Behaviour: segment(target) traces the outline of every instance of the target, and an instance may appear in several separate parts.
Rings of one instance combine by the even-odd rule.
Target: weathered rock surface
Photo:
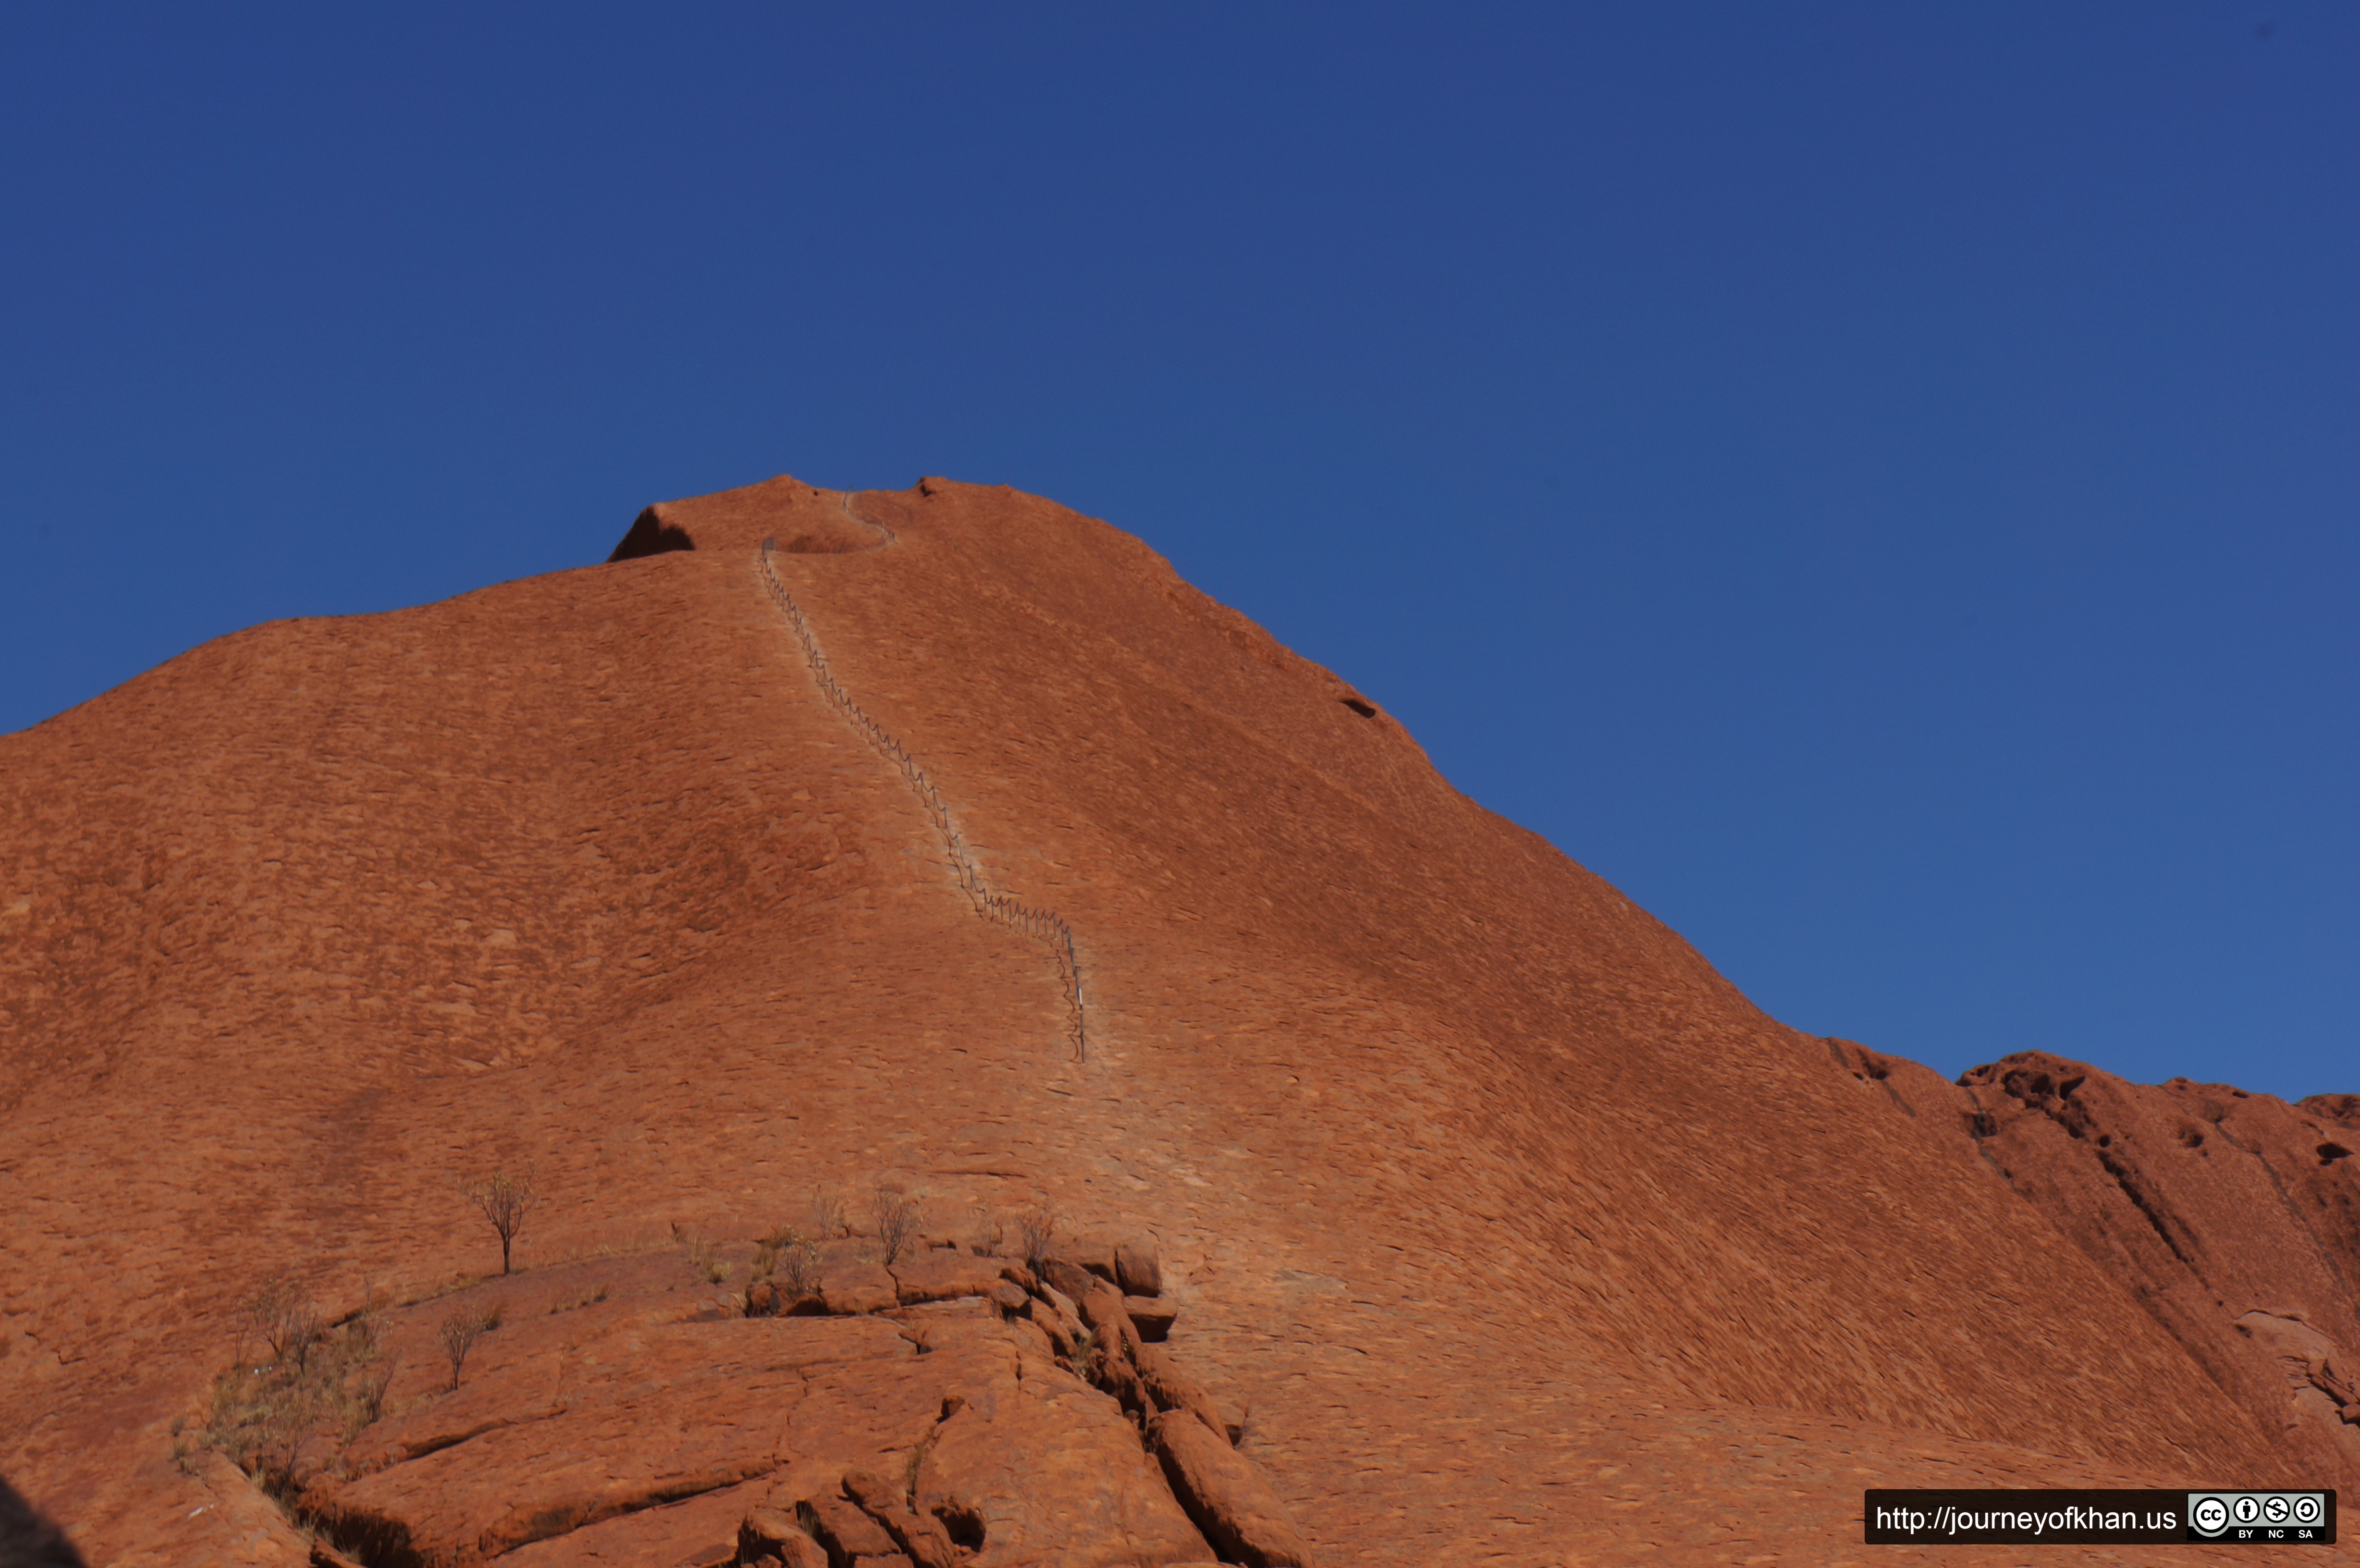
[[[1234,1439],[1217,1402],[1200,1384],[1180,1368],[1175,1360],[1155,1345],[1142,1345],[1132,1354],[1147,1398],[1162,1411],[1181,1410],[1195,1416],[1214,1434],[1233,1444]]]
[[[889,1315],[745,1318],[713,1312],[705,1270],[718,1249],[705,1244],[694,1264],[680,1251],[563,1264],[384,1312],[385,1412],[348,1439],[323,1430],[303,1496],[306,1509],[330,1541],[369,1564],[660,1561],[695,1568],[732,1562],[905,1558],[916,1568],[1051,1563],[1087,1568],[1197,1557],[1205,1548],[1112,1396],[1082,1384],[1040,1353],[989,1294],[901,1304]],[[432,1348],[442,1322],[497,1304],[500,1325],[480,1340],[455,1390]],[[956,1266],[978,1289],[1004,1287],[997,1259],[970,1258]],[[1184,1388],[1185,1374],[1164,1366],[1163,1386]]]
[[[1123,1310],[1133,1330],[1142,1340],[1161,1342],[1167,1338],[1177,1318],[1177,1304],[1158,1299],[1127,1296],[1122,1299]]]
[[[1103,1421],[1093,1412],[1111,1410],[1101,1394],[1049,1364],[1020,1358],[1021,1374],[1000,1380],[942,1424],[919,1475],[918,1507],[938,1516],[954,1498],[979,1510],[986,1550],[1010,1563],[1040,1563],[1044,1568],[1109,1568],[1138,1563],[1166,1563],[1202,1560],[1211,1553],[1142,1449],[1137,1432],[1118,1416]]]
[[[1045,1261],[1043,1270],[1043,1280],[1072,1301],[1078,1301],[1090,1294],[1100,1282],[1100,1279],[1079,1265],[1063,1258],[1053,1258]]]
[[[893,1544],[919,1568],[956,1568],[960,1556],[941,1519],[916,1512],[907,1497],[873,1472],[855,1470],[847,1474],[844,1484],[845,1493],[886,1530]]]
[[[610,1565],[614,1568],[645,1568],[646,1564],[663,1563],[669,1568],[718,1568],[737,1561],[737,1526],[756,1486],[737,1486],[698,1494],[682,1501],[622,1515],[528,1545],[498,1557],[503,1568],[564,1568],[570,1564]]]
[[[2080,1251],[2119,1284],[2216,1384],[2234,1393],[2243,1415],[2281,1449],[2317,1473],[2360,1476],[2360,1414],[2352,1381],[2333,1369],[2360,1366],[2360,1185],[2336,1137],[2349,1134],[2311,1100],[2296,1106],[2220,1084],[2135,1085],[2068,1059],[2028,1051],[1965,1073],[1945,1119],[1964,1127],[1983,1156]],[[2308,1348],[2289,1378],[2282,1346],[2299,1341]]]
[[[753,1565],[766,1557],[789,1568],[826,1568],[826,1553],[790,1514],[764,1507],[747,1513],[738,1523],[736,1560],[739,1564]]]
[[[1147,1429],[1151,1444],[1189,1516],[1225,1561],[1244,1564],[1246,1568],[1311,1568],[1311,1555],[1286,1510],[1251,1465],[1191,1415],[1173,1410],[1155,1417]]]
[[[2297,1110],[2355,1130],[2360,1130],[2360,1094],[2333,1094],[2309,1096],[2297,1103]]]
[[[896,1552],[896,1543],[884,1529],[858,1505],[842,1497],[825,1495],[803,1501],[799,1513],[811,1536],[825,1548],[832,1561],[887,1558]]]
[[[946,1249],[929,1249],[899,1260],[889,1269],[900,1301],[903,1304],[987,1295],[1001,1281],[1001,1259],[967,1255]]]
[[[1119,1238],[1153,1233],[1175,1348],[1217,1401],[1251,1407],[1241,1447],[1328,1563],[1613,1561],[1635,1540],[1666,1561],[1821,1560],[1856,1538],[1863,1485],[2185,1484],[2292,1474],[2360,1486],[2339,1436],[2315,1432],[2268,1317],[2320,1334],[2331,1384],[2354,1344],[2351,1105],[2027,1073],[1960,1084],[1765,1018],[1673,933],[1552,848],[1456,794],[1390,715],[1185,583],[1139,541],[1032,496],[939,482],[858,499],[894,542],[811,487],[785,480],[659,508],[640,543],[688,545],[379,616],[279,622],[215,641],[0,745],[0,1470],[110,1565],[302,1562],[308,1547],[248,1486],[174,1447],[245,1341],[237,1302],[285,1269],[333,1310],[421,1294],[498,1262],[497,1242],[454,1193],[470,1173],[530,1163],[542,1190],[510,1289],[557,1280],[557,1260],[668,1247],[675,1223],[741,1238],[802,1217],[812,1185],[921,1187],[935,1227],[1048,1205],[1106,1229],[1098,1277],[1120,1288]],[[520,1307],[483,1345],[448,1412],[411,1404],[433,1383],[431,1323],[404,1350],[379,1468],[348,1484],[453,1550],[534,1535],[451,1456],[530,1468],[586,1541],[677,1484],[767,1485],[902,1419],[840,1362],[784,1408],[695,1373],[677,1336],[713,1330],[720,1366],[767,1377],[761,1338],[848,1320],[723,1318],[734,1278],[679,1271],[661,1318],[530,1355]],[[1057,1312],[982,1311],[1014,1390],[905,1410],[932,1432],[920,1498],[1008,1476],[992,1529],[1049,1554],[1076,1522],[1167,1563],[1210,1556],[1113,1403],[1055,1366]],[[826,698],[764,587],[762,537],[840,683],[925,771],[993,887],[1071,924],[1093,1020],[1087,1056],[1065,1046],[1067,995],[1043,941],[978,916],[927,803]],[[831,1307],[905,1313],[893,1275],[839,1282],[825,1258]],[[515,1409],[462,1409],[479,1378],[514,1390]]]
[[[844,1264],[828,1271],[820,1293],[829,1313],[859,1314],[882,1311],[900,1303],[902,1299],[899,1284],[893,1273],[878,1263]]]

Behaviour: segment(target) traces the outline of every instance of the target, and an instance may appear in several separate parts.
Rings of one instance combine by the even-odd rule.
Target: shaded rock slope
[[[1210,1450],[1181,1406],[1089,1388],[1021,1343],[1030,1310],[979,1295],[936,1306],[961,1381],[894,1384],[931,1431],[949,1399],[1093,1399],[989,1484],[1009,1496],[1135,1476],[1141,1533],[1093,1555],[1007,1551],[999,1561],[1184,1562],[1246,1552],[1173,1513],[1176,1467],[1248,1475],[1320,1564],[1855,1560],[1866,1485],[2354,1484],[2360,1127],[2349,1095],[2289,1105],[2213,1085],[2136,1086],[2060,1059],[2009,1054],[1961,1083],[1765,1018],[1675,934],[1539,839],[1459,797],[1377,703],[1185,584],[1139,540],[1038,497],[946,481],[849,497],[785,480],[649,509],[606,562],[384,615],[273,623],[211,643],[0,746],[0,1470],[105,1563],[299,1563],[316,1549],[222,1456],[186,1442],[249,1335],[237,1309],[265,1278],[291,1272],[334,1314],[438,1296],[499,1252],[459,1187],[487,1170],[531,1168],[541,1191],[508,1290],[559,1290],[600,1258],[660,1271],[677,1235],[760,1236],[817,1183],[922,1190],[930,1227],[994,1223],[1042,1203],[1158,1246],[1170,1368],[1243,1416]],[[920,1366],[897,1291],[851,1313],[705,1322],[712,1302],[649,1276],[639,1295],[486,1335],[478,1392],[508,1424],[449,1429],[448,1468],[521,1442],[512,1415],[578,1394],[648,1465],[710,1438],[714,1414],[780,1423],[737,1487],[802,1486],[784,1504],[860,1508],[858,1469],[810,1481],[791,1417],[829,1365]],[[666,1562],[684,1508],[754,1532],[817,1519],[724,1489],[731,1454],[679,1493],[583,1475],[638,1501],[500,1532],[457,1486],[411,1510],[480,1556]],[[885,1422],[879,1472],[922,1440]],[[554,1475],[595,1444],[516,1463]],[[812,649],[876,734],[825,691]],[[617,1323],[563,1343],[546,1324]]]

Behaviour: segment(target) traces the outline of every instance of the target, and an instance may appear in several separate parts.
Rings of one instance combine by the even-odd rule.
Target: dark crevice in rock
[[[2175,1258],[2202,1279],[2202,1271],[2173,1234],[2174,1228],[2158,1200],[2149,1192],[2136,1171],[2108,1149],[2095,1150],[2097,1159],[2134,1206],[2147,1220]]]

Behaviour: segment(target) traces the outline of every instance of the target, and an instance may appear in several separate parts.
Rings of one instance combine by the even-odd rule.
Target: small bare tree
[[[495,1325],[497,1320],[491,1313],[463,1309],[447,1315],[438,1329],[438,1337],[451,1364],[452,1373],[450,1388],[454,1391],[459,1388],[464,1361],[478,1340]]]
[[[503,1276],[512,1272],[512,1244],[540,1196],[530,1172],[513,1173],[503,1171],[467,1181],[462,1190],[468,1202],[476,1206],[499,1235],[502,1248]]]
[[[1043,1203],[1027,1209],[1018,1218],[1017,1226],[1026,1265],[1037,1274],[1043,1269],[1059,1225],[1059,1216],[1048,1203]]]
[[[916,1233],[922,1214],[922,1203],[899,1183],[879,1182],[872,1196],[872,1214],[876,1226],[876,1233],[883,1252],[882,1262],[890,1267]]]

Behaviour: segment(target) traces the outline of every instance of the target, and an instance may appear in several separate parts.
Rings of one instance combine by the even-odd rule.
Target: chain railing
[[[941,838],[959,886],[980,917],[1046,943],[1054,960],[1069,1010],[1069,1040],[1076,1061],[1087,1058],[1087,1026],[1082,982],[1072,930],[1062,916],[994,891],[973,855],[938,789],[917,761],[861,707],[832,672],[810,624],[771,566],[775,538],[766,538],[761,544],[760,564],[767,589],[797,637],[819,691],[883,758],[901,774]],[[843,508],[854,520],[877,531],[888,544],[897,538],[890,529],[859,517],[846,495]]]

